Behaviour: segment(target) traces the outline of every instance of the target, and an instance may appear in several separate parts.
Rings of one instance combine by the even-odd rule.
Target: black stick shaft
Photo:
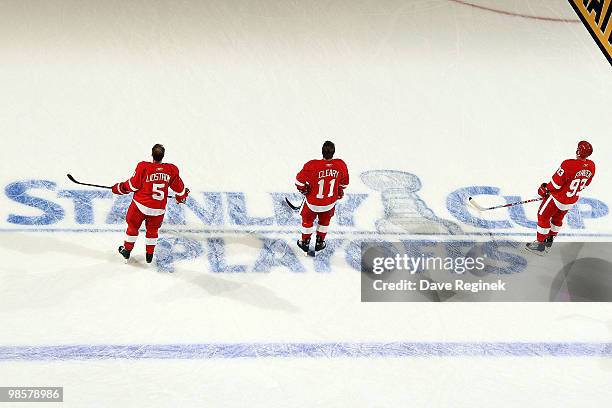
[[[112,186],[107,186],[95,184],[87,183],[80,182],[75,179],[71,174],[67,174],[68,179],[77,184],[81,185],[94,187],[108,189],[112,189]],[[169,194],[167,198],[173,198],[176,196],[170,195]]]
[[[107,186],[95,184],[85,183],[77,181],[72,175],[68,174],[67,175],[68,179],[77,184],[82,185],[100,188],[108,189],[112,189],[112,186]]]

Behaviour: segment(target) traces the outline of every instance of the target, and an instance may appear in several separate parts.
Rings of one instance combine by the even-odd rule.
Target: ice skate
[[[131,252],[132,251],[127,249],[123,246],[119,246],[118,251],[123,257],[126,261],[129,260]]]
[[[525,248],[527,251],[537,255],[542,256],[546,255],[548,253],[547,249],[546,244],[545,242],[541,242],[536,240],[536,241],[531,242],[526,244]]]
[[[326,248],[326,244],[324,240],[319,236],[317,236],[316,241],[315,248],[315,252],[318,252]]]
[[[545,240],[546,252],[550,251],[551,248],[553,244],[554,238],[554,236],[550,235]]]
[[[312,239],[308,238],[304,240],[299,240],[297,241],[297,245],[303,252],[304,250],[305,255],[309,255],[308,254],[309,249],[310,241]]]

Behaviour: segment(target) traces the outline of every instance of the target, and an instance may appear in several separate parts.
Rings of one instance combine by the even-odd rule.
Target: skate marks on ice
[[[451,221],[438,217],[416,193],[422,188],[421,180],[416,175],[407,172],[390,170],[373,170],[361,173],[360,177],[364,184],[374,190],[380,192],[384,210],[384,217],[375,222],[377,231],[381,233],[414,234],[443,234],[458,235],[464,233],[459,225]]]

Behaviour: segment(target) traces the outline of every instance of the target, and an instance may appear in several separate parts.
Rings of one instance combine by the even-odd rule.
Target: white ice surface
[[[203,192],[244,192],[250,216],[268,216],[273,212],[268,192],[289,192],[300,164],[318,155],[321,142],[331,138],[353,174],[349,192],[369,195],[355,215],[355,227],[331,226],[330,239],[340,230],[347,239],[359,238],[358,231],[372,231],[384,212],[378,195],[358,179],[361,172],[376,169],[400,170],[418,175],[423,185],[418,194],[438,217],[456,222],[467,232],[484,231],[461,223],[447,210],[446,199],[452,191],[465,186],[497,186],[503,194],[530,197],[562,160],[572,155],[577,140],[587,138],[594,145],[599,174],[584,195],[612,204],[606,160],[610,147],[612,76],[609,65],[582,24],[545,21],[497,14],[447,1],[386,1],[344,2],[131,2],[109,1],[103,4],[12,2],[0,3],[0,125],[4,158],[0,162],[0,184],[40,178],[58,183],[56,190],[37,190],[35,194],[61,204],[66,218],[41,229],[123,229],[104,222],[112,201],[96,199],[93,225],[76,224],[72,200],[58,197],[57,191],[75,188],[64,174],[104,184],[125,179],[156,141],[167,145],[167,160],[177,164],[193,195]],[[227,220],[215,229],[246,232],[166,232],[163,237],[184,237],[204,243],[209,236],[225,237],[230,261],[249,265],[246,273],[212,273],[205,254],[194,260],[177,262],[174,274],[144,266],[142,240],[137,244],[134,263],[125,266],[115,252],[124,235],[120,232],[34,232],[8,221],[9,214],[40,215],[3,194],[0,198],[0,346],[87,344],[132,344],[314,342],[611,342],[612,308],[609,304],[536,303],[360,303],[359,273],[347,265],[340,251],[328,273],[314,272],[311,258],[299,258],[307,272],[297,273],[278,267],[267,273],[252,272],[263,237],[294,238],[298,228],[235,227]],[[416,357],[406,358],[137,360],[0,362],[0,385],[64,385],[66,406],[457,406],[597,406],[610,400],[611,360],[594,357]],[[567,1],[472,0],[478,4],[523,14],[576,19]],[[563,232],[599,234],[585,239],[606,239],[612,234],[612,218],[585,219],[586,229],[566,228]],[[190,214],[186,228],[200,229],[204,226]],[[508,232],[530,234],[534,231],[514,224]],[[509,219],[504,209],[490,219]],[[534,220],[535,205],[526,208],[528,218]]]

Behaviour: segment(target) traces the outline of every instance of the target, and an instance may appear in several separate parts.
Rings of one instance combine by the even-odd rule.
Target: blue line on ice
[[[403,236],[416,236],[420,235],[429,236],[462,237],[469,236],[478,236],[482,235],[487,236],[535,236],[535,232],[504,232],[500,231],[492,232],[467,232],[463,234],[453,235],[446,233],[428,233],[424,234],[406,233],[386,233],[375,231],[351,231],[335,230],[333,234],[342,235]],[[243,229],[215,229],[163,228],[159,231],[162,233],[193,233],[216,234],[243,234],[247,233],[290,234],[298,234],[299,230],[269,230],[261,228],[251,229],[248,226]],[[76,233],[96,233],[125,232],[124,228],[63,228],[0,228],[0,233],[25,232],[48,232],[55,233],[59,232]],[[563,233],[563,236],[576,237],[612,237],[612,233],[579,233]]]
[[[337,343],[226,343],[98,345],[0,346],[0,361],[48,361],[124,359],[128,360],[151,359],[183,359],[187,360],[210,359],[295,358],[395,358],[418,357],[603,357],[612,358],[612,343],[558,342],[362,342],[339,342]]]

